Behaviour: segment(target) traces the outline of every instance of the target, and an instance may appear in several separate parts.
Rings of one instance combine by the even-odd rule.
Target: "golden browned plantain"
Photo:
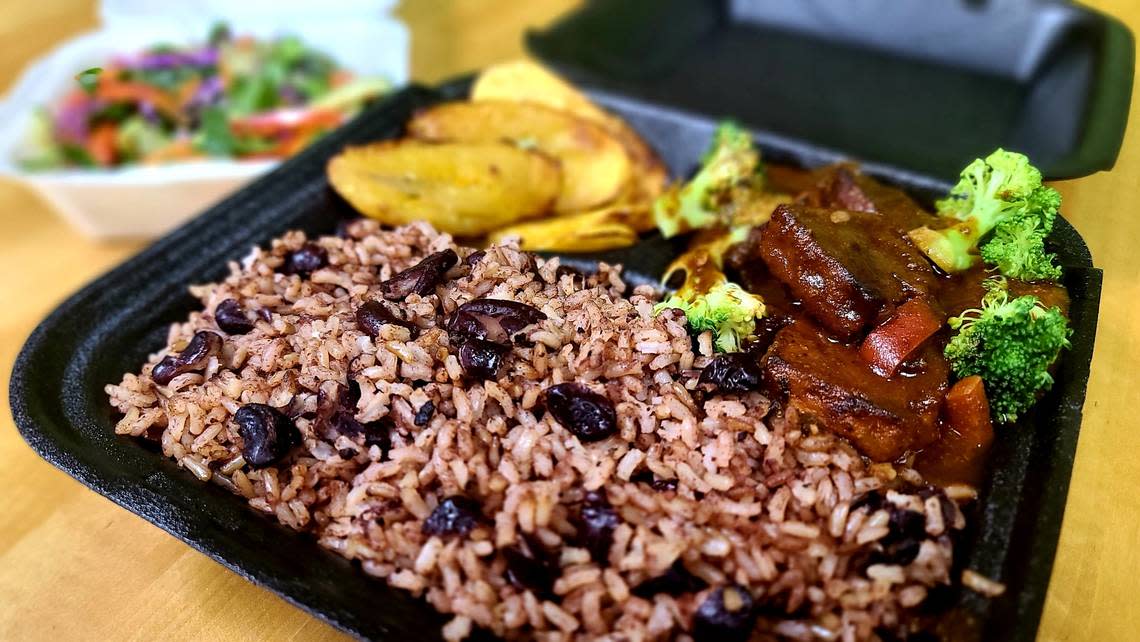
[[[521,146],[532,146],[555,157],[561,162],[564,178],[561,192],[555,204],[555,210],[563,212],[585,209],[611,201],[620,194],[631,176],[631,160],[622,144],[599,125],[566,112],[536,104],[499,101],[457,102],[440,105],[417,114],[408,125],[408,132],[419,139],[438,141],[484,142],[509,141]]]
[[[330,159],[327,168],[329,182],[339,194],[363,214],[389,225],[400,225],[424,219],[441,231],[462,236],[475,236],[548,211],[561,192],[562,178],[559,163],[545,154],[504,143],[433,143],[411,140],[381,142],[347,149]]]
[[[601,125],[622,143],[633,162],[633,175],[624,196],[626,200],[653,200],[661,193],[668,179],[667,169],[655,153],[625,121],[603,110],[578,89],[541,65],[525,60],[516,60],[491,66],[480,73],[470,93],[471,101],[507,101],[536,103],[555,109],[567,111],[579,117]]]
[[[621,201],[583,212],[582,214],[591,215],[599,222],[610,222],[621,223],[629,226],[639,233],[645,232],[656,228],[652,217],[651,202],[640,200],[635,201]]]
[[[668,180],[668,169],[643,139],[624,121],[614,118],[615,127],[610,130],[623,145],[633,162],[633,172],[626,191],[626,200],[652,202],[663,192]]]
[[[608,127],[615,118],[596,105],[583,93],[560,77],[538,64],[525,60],[517,60],[497,64],[489,67],[480,73],[471,90],[470,99],[474,101],[534,102],[554,109],[567,111],[577,116]]]
[[[520,248],[531,251],[563,251],[582,252],[612,249],[633,245],[638,240],[638,234],[633,224],[649,215],[639,213],[636,207],[616,205],[578,213],[566,214],[534,221],[522,222],[496,230],[489,237],[490,242],[500,242],[508,236],[519,237]]]

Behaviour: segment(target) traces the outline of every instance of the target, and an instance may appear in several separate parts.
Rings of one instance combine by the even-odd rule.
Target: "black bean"
[[[317,434],[329,441],[333,441],[339,436],[355,437],[363,432],[363,426],[355,420],[355,403],[350,400],[350,390],[347,385],[337,384],[331,393],[326,385],[318,389],[316,415],[314,421],[314,429]]]
[[[207,331],[200,331],[195,334],[187,345],[177,356],[169,355],[153,368],[151,375],[152,379],[160,385],[167,385],[175,376],[204,369],[210,357],[220,353],[224,343],[222,337],[216,333]]]
[[[581,278],[585,277],[584,273],[578,269],[568,265],[559,265],[555,271],[556,280],[560,280],[562,276],[570,275],[572,279]]]
[[[153,368],[151,372],[151,377],[158,385],[167,385],[173,378],[179,374],[179,364],[176,356],[171,355],[167,355],[157,364]]]
[[[337,412],[331,417],[327,423],[327,429],[326,438],[335,439],[335,436],[344,436],[353,438],[365,433],[365,426],[355,418],[352,410],[346,409]]]
[[[787,591],[783,591],[776,593],[768,593],[758,600],[754,599],[753,614],[759,616],[763,616],[783,620],[808,618],[811,614],[810,602],[806,600],[800,601],[794,610],[789,610],[791,594]]]
[[[558,423],[585,442],[597,441],[608,437],[617,431],[616,413],[612,402],[604,396],[594,392],[585,386],[577,383],[562,383],[547,388],[544,393],[545,406]]]
[[[272,464],[286,456],[291,448],[300,442],[300,436],[292,420],[281,412],[265,404],[252,403],[242,406],[235,414],[234,419],[243,442],[242,447],[242,454],[247,463],[254,468],[261,468]]]
[[[956,520],[958,513],[958,508],[956,504],[943,493],[939,497],[940,508],[945,526],[946,530],[951,530]]]
[[[347,400],[347,405],[354,408],[358,403],[362,395],[360,386],[357,380],[350,377],[347,382],[348,393]]]
[[[342,436],[352,439],[363,438],[364,447],[379,446],[382,453],[386,454],[390,448],[391,419],[387,417],[365,424],[355,418],[356,405],[360,398],[359,384],[353,379],[349,379],[348,385],[337,384],[332,393],[328,393],[326,387],[319,388],[314,429],[320,437],[330,442]]]
[[[729,585],[716,589],[708,595],[694,614],[692,634],[695,642],[744,642],[750,637],[755,619],[752,595],[747,589],[738,585]]]
[[[220,353],[224,342],[221,336],[215,333],[207,331],[198,331],[192,338],[187,346],[178,357],[179,363],[188,370],[198,370],[205,367],[210,357]]]
[[[384,325],[396,325],[407,328],[414,336],[419,328],[412,323],[399,318],[387,305],[379,301],[367,301],[356,310],[355,316],[358,327],[372,338],[376,338]]]
[[[901,509],[892,505],[888,508],[890,515],[889,526],[889,533],[883,538],[883,542],[905,539],[925,539],[925,514],[907,509]]]
[[[427,535],[450,536],[459,536],[464,537],[484,521],[480,506],[476,501],[468,497],[460,495],[453,495],[443,499],[423,523],[422,532]]]
[[[885,501],[884,495],[879,490],[871,490],[860,497],[853,502],[849,510],[853,512],[866,506],[868,515],[873,513],[882,508]]]
[[[484,250],[478,250],[465,257],[464,262],[467,267],[472,268],[485,257],[486,253]]]
[[[472,338],[463,340],[458,349],[458,362],[467,376],[480,380],[494,380],[498,378],[504,363],[504,359],[509,352],[509,348],[495,343]]]
[[[435,411],[435,405],[433,401],[429,400],[421,404],[414,417],[414,424],[417,426],[422,427],[428,424],[433,416]]]
[[[633,594],[646,599],[651,599],[655,595],[661,593],[670,595],[675,597],[687,593],[694,593],[702,590],[708,586],[706,582],[690,573],[684,565],[682,561],[678,559],[662,574],[644,581],[632,590]]]
[[[555,283],[559,282],[563,276],[569,275],[572,287],[577,288],[584,288],[587,282],[587,275],[578,269],[565,265],[560,265],[555,271]]]
[[[662,492],[676,491],[678,483],[677,478],[657,478],[653,473],[648,470],[642,470],[632,475],[630,480],[634,482],[648,484],[655,490]]]
[[[343,448],[337,451],[342,460],[347,461],[352,459],[356,456],[357,451],[351,448]]]
[[[891,504],[885,505],[890,515],[888,533],[879,542],[882,547],[882,552],[875,552],[869,564],[880,563],[900,565],[904,566],[913,562],[919,552],[922,540],[926,537],[925,528],[925,517],[923,513],[905,509],[901,509]]]
[[[256,313],[259,318],[269,324],[272,320],[272,312],[267,308],[262,307],[258,309]]]
[[[460,306],[452,315],[446,328],[450,334],[479,339],[501,344],[510,344],[513,335],[527,327],[546,319],[547,315],[532,306],[514,301],[493,299],[476,299]]]
[[[874,564],[883,564],[888,563],[884,555],[880,550],[869,548],[861,548],[853,552],[850,557],[848,563],[848,569],[853,572],[861,574],[865,574],[867,569]]]
[[[385,299],[396,301],[401,300],[413,293],[422,296],[434,293],[436,286],[440,284],[448,270],[456,264],[459,259],[456,254],[451,248],[429,255],[414,266],[404,270],[379,285]]]
[[[254,324],[250,321],[243,306],[236,300],[231,298],[221,302],[216,306],[214,315],[217,326],[223,331],[231,335],[240,335],[248,333],[254,328]]]
[[[578,522],[578,540],[583,547],[590,551],[592,557],[595,561],[604,566],[608,563],[608,554],[613,541],[613,533],[620,524],[621,520],[616,510],[612,507],[603,491],[593,491],[587,493],[579,509]]]
[[[328,255],[325,249],[315,243],[309,242],[302,245],[299,249],[292,252],[287,255],[281,269],[283,273],[291,275],[295,274],[303,278],[307,278],[313,272],[326,266],[328,262]]]
[[[714,385],[720,392],[731,393],[742,393],[759,389],[761,384],[762,372],[757,357],[748,353],[740,352],[716,355],[702,371],[698,383]]]
[[[552,588],[558,572],[558,561],[536,541],[524,536],[519,539],[518,545],[503,550],[506,567],[505,576],[510,583],[521,590],[529,590],[542,599],[553,599]]]
[[[920,552],[921,544],[921,540],[908,537],[884,544],[883,551],[880,558],[876,559],[873,563],[881,563],[905,566],[909,564],[915,560]]]
[[[391,433],[393,426],[392,420],[387,416],[378,420],[363,425],[364,443],[366,447],[377,446],[383,455],[387,454],[391,447]]]

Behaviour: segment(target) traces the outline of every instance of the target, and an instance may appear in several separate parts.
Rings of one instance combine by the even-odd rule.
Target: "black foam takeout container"
[[[718,116],[732,116],[749,125],[783,133],[855,155],[950,179],[969,161],[1000,146],[1025,152],[1049,179],[1077,177],[1113,166],[1129,114],[1135,46],[1129,29],[1110,16],[1065,0],[590,0],[552,26],[527,37],[531,51],[575,76],[642,98]]]
[[[139,369],[148,354],[163,347],[168,324],[183,319],[196,305],[186,286],[223,278],[229,262],[290,229],[299,228],[311,234],[329,233],[351,211],[329,189],[323,172],[326,160],[346,145],[399,136],[413,110],[467,93],[469,79],[435,89],[410,87],[373,106],[358,119],[161,240],[68,299],[35,330],[18,357],[11,380],[11,406],[21,434],[40,455],[87,486],[161,528],[244,577],[271,590],[297,606],[358,637],[391,640],[438,639],[438,626],[446,621],[425,603],[365,575],[358,567],[247,507],[244,500],[215,485],[202,483],[141,441],[113,435],[114,416],[102,388]],[[958,612],[979,622],[985,639],[1032,640],[1046,590],[1071,472],[1094,339],[1101,278],[1081,237],[1060,219],[1053,237],[1072,297],[1073,348],[1064,355],[1054,387],[1024,424],[1001,432],[993,457],[993,474],[983,493],[964,547],[967,565],[1010,586],[1004,597],[989,602],[969,593],[955,598]],[[594,93],[601,103],[625,117],[660,153],[676,176],[692,170],[714,127],[712,120],[616,95]],[[655,236],[630,249],[606,253],[604,259],[624,263],[632,281],[654,281],[677,248]],[[840,159],[836,153],[787,138],[755,132],[768,160],[814,166]],[[867,164],[866,171],[925,198],[947,189],[942,182],[883,165]]]

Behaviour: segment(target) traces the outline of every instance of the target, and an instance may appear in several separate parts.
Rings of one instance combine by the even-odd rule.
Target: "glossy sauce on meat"
[[[786,285],[816,321],[840,339],[851,341],[871,325],[882,321],[896,306],[917,295],[929,293],[935,286],[936,278],[928,261],[907,239],[905,233],[886,222],[881,214],[781,204],[760,232],[759,254],[771,274]]]
[[[859,344],[867,333],[891,319],[899,305],[921,296],[942,320],[979,306],[985,291],[981,283],[990,275],[982,266],[951,277],[935,270],[906,237],[905,230],[929,223],[933,216],[903,192],[858,174],[853,166],[839,165],[810,172],[771,166],[767,177],[775,188],[797,194],[794,204],[778,206],[767,224],[754,229],[746,241],[729,249],[724,266],[740,285],[764,297],[769,313],[790,317],[794,322],[778,331],[766,353],[760,359],[765,385],[778,400],[850,441],[862,454],[875,461],[893,461],[917,454],[916,466],[928,473],[933,483],[979,482],[992,434],[960,434],[947,425],[943,405],[950,381],[950,368],[942,352],[952,333],[944,326],[926,341],[889,378],[876,373],[859,353]],[[1067,315],[1069,295],[1061,285],[1009,281],[1011,297],[1033,293],[1047,306],[1058,306]]]
[[[788,405],[814,418],[831,430],[852,442],[863,454],[876,461],[892,461],[911,451],[930,445],[938,439],[938,410],[948,384],[948,367],[938,348],[929,344],[904,370],[889,378],[880,377],[852,346],[833,341],[827,333],[805,317],[779,331],[761,362],[765,383],[787,400]]]

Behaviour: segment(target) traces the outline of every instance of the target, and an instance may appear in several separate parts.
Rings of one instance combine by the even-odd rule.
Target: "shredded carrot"
[[[172,119],[178,120],[180,116],[178,99],[170,94],[150,85],[139,83],[118,80],[103,74],[100,78],[95,94],[99,98],[112,102],[150,103],[155,109]]]
[[[181,85],[178,89],[178,93],[177,102],[182,109],[186,108],[193,99],[201,84],[201,80],[195,76],[189,81]]]
[[[156,164],[178,160],[186,160],[195,158],[199,158],[203,155],[195,148],[190,140],[184,138],[175,140],[168,144],[160,148],[153,151],[142,159],[142,163],[147,164]]]
[[[104,166],[113,165],[118,155],[116,148],[116,138],[118,127],[112,123],[101,123],[91,130],[85,144],[86,150],[97,165]]]

